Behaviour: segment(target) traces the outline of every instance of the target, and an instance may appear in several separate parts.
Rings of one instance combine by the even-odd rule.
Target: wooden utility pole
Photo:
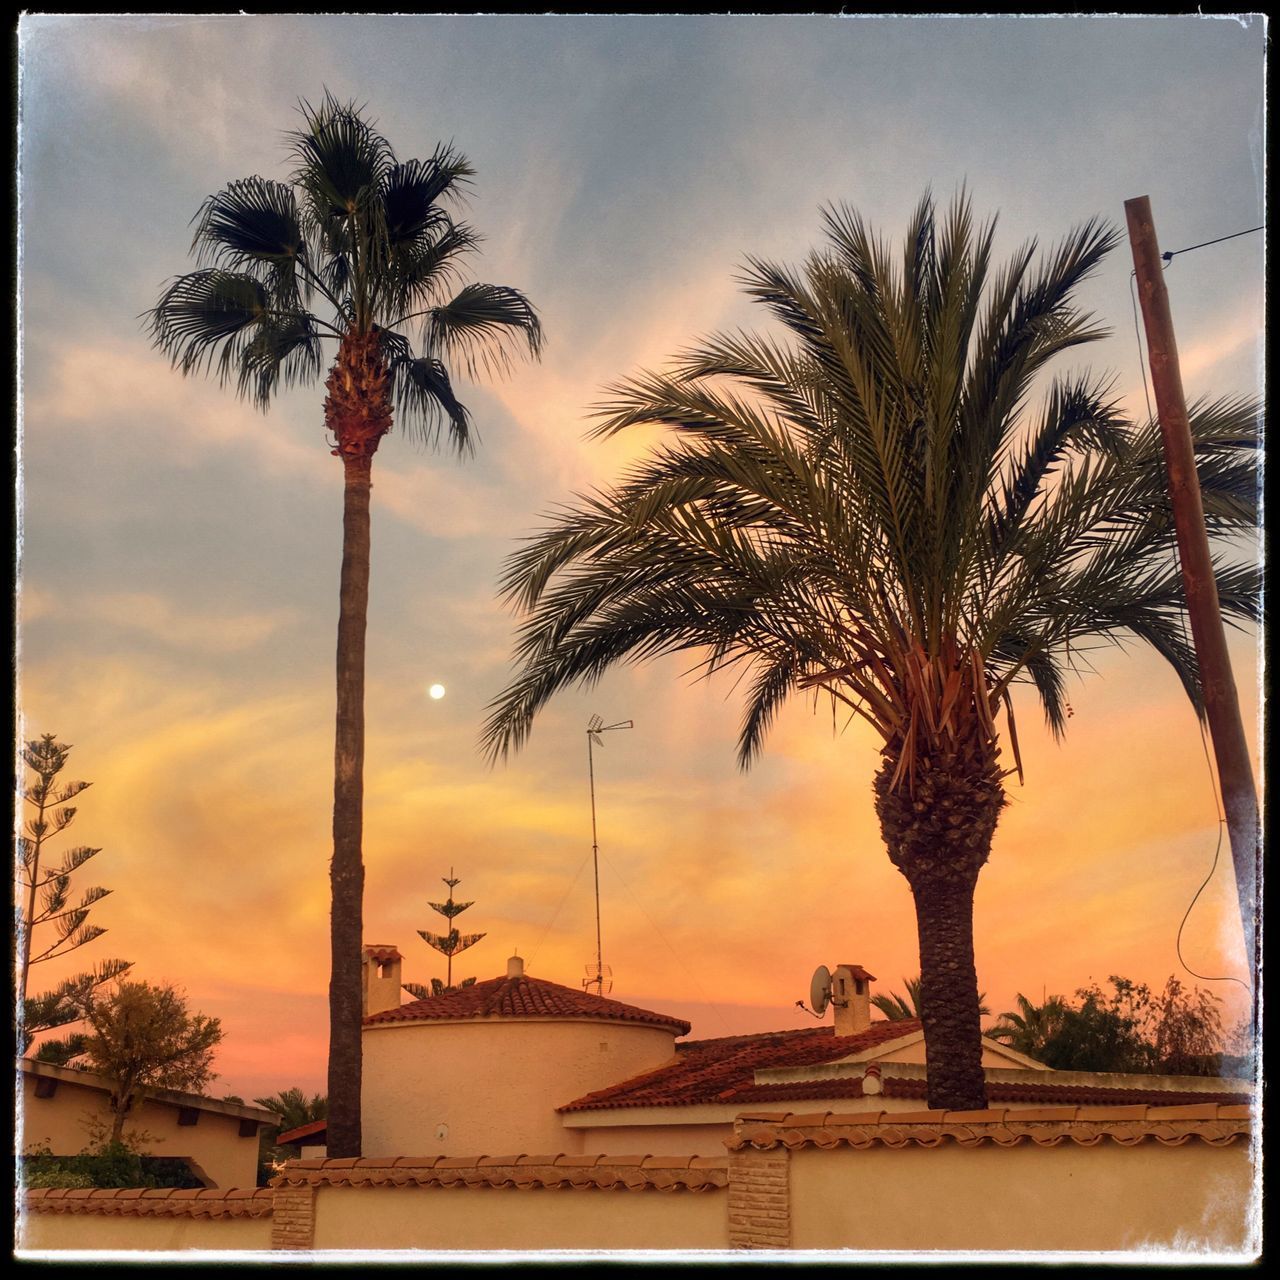
[[[1149,198],[1144,196],[1125,201],[1126,217],[1148,347],[1148,355],[1165,458],[1179,556],[1203,699],[1215,756],[1238,893],[1246,955],[1256,999],[1258,970],[1257,926],[1260,849],[1257,796],[1236,687],[1233,679],[1214,575],[1169,303]]]

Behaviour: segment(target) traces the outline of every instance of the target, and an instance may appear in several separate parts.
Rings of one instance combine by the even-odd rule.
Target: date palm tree
[[[288,183],[253,177],[234,181],[206,201],[197,216],[193,246],[198,269],[173,279],[148,317],[152,340],[183,374],[212,372],[264,409],[282,386],[316,381],[327,366],[324,426],[344,474],[343,539],[337,655],[337,696],[333,825],[329,1081],[331,1154],[360,1155],[360,1074],[364,676],[370,544],[369,506],[373,457],[394,419],[431,445],[444,433],[460,452],[472,447],[471,417],[455,394],[449,364],[458,361],[466,372],[501,370],[521,348],[536,357],[543,341],[539,321],[527,298],[512,288],[459,281],[462,260],[477,248],[481,237],[452,211],[474,170],[453,148],[439,145],[428,160],[400,160],[358,107],[326,95],[318,109],[301,103],[302,127],[288,136],[293,169]]]
[[[882,747],[873,798],[889,856],[908,881],[917,917],[931,1107],[984,1106],[972,898],[1018,758],[1011,689],[1029,683],[1056,735],[1070,716],[1065,680],[1089,645],[1144,640],[1165,657],[1198,701],[1194,653],[1180,625],[1184,608],[1155,427],[1125,421],[1105,380],[1085,372],[1048,380],[1039,408],[1027,405],[1032,385],[1056,355],[1105,333],[1072,301],[1078,287],[1117,242],[1117,234],[1092,219],[1043,255],[1027,243],[1000,269],[992,265],[994,220],[978,226],[962,193],[943,214],[926,194],[896,255],[846,206],[824,211],[827,244],[796,270],[750,258],[742,282],[784,331],[781,339],[742,332],[704,340],[663,373],[643,373],[616,386],[597,414],[600,435],[659,425],[670,434],[613,487],[577,501],[509,558],[502,589],[524,616],[516,644],[517,674],[492,704],[482,741],[494,760],[525,743],[537,712],[561,688],[595,682],[612,664],[694,650],[702,673],[737,667],[747,695],[737,755],[746,768],[787,695],[813,691],[873,725]],[[1210,531],[1227,535],[1254,520],[1257,407],[1237,400],[1197,406],[1193,422]],[[1253,616],[1258,573],[1250,563],[1220,567],[1223,611],[1236,620]]]

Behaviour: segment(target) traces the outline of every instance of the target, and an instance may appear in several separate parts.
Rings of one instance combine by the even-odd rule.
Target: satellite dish
[[[813,974],[810,987],[810,1003],[814,1013],[820,1016],[824,1013],[827,1006],[830,1001],[832,980],[830,972],[826,966],[820,965]]]

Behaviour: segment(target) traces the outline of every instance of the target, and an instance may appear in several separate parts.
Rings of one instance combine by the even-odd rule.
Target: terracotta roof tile
[[[740,1119],[727,1146],[730,1152],[754,1149],[798,1148],[811,1145],[827,1148],[844,1144],[861,1150],[879,1144],[896,1148],[906,1145],[937,1147],[947,1140],[968,1148],[994,1142],[1007,1147],[1027,1142],[1054,1147],[1065,1141],[1091,1146],[1104,1139],[1128,1145],[1148,1139],[1166,1145],[1181,1145],[1193,1138],[1218,1147],[1245,1140],[1249,1136],[1250,1118],[1231,1115],[1237,1108],[1226,1104],[1194,1109],[1196,1116],[1168,1117],[1169,1108],[1138,1106],[1094,1106],[1042,1109],[1037,1111],[983,1110],[964,1113],[931,1111],[882,1115],[877,1123],[872,1117],[827,1115],[787,1115],[773,1125]]]
[[[873,1022],[867,1030],[853,1037],[836,1037],[831,1026],[677,1043],[674,1062],[574,1100],[557,1109],[563,1113],[640,1107],[727,1103],[739,1106],[845,1098],[856,1099],[864,1097],[862,1076],[756,1085],[755,1072],[761,1069],[817,1065],[835,1061],[922,1031],[917,1020]],[[987,1093],[990,1104],[1038,1102],[1080,1105],[1190,1105],[1210,1103],[1247,1103],[1248,1096],[1233,1092],[1191,1092],[1046,1083],[988,1083]],[[881,1076],[883,1097],[927,1101],[926,1080],[891,1076],[892,1063],[870,1064],[867,1071]]]
[[[395,961],[403,961],[403,957],[394,945],[382,944],[367,944],[363,950],[366,957],[379,964],[384,964]]]
[[[919,1021],[873,1022],[868,1029],[854,1036],[837,1037],[832,1026],[688,1042],[676,1045],[676,1061],[616,1085],[587,1094],[558,1108],[562,1112],[630,1107],[688,1105],[719,1102],[734,1103],[769,1100],[770,1094],[755,1085],[755,1071],[766,1068],[811,1065],[829,1062],[918,1033],[922,1029]]]
[[[327,1120],[322,1118],[280,1133],[275,1138],[276,1145],[312,1145],[306,1139],[313,1139],[317,1145],[323,1142],[324,1135],[327,1130]]]
[[[682,1019],[646,1010],[581,990],[522,974],[495,978],[437,996],[415,1001],[365,1017],[364,1026],[380,1026],[393,1023],[490,1017],[525,1018],[584,1018],[643,1024],[671,1028],[679,1035],[687,1035],[691,1025]]]
[[[127,1188],[111,1189],[39,1189],[25,1192],[25,1205],[28,1210],[40,1213],[140,1217],[181,1217],[196,1218],[249,1217],[258,1218],[272,1216],[274,1191],[268,1188],[225,1189],[207,1188],[178,1191],[172,1188],[150,1189]]]
[[[290,1162],[275,1181],[276,1186],[340,1186],[397,1187],[402,1185],[535,1188],[556,1187],[575,1189],[612,1189],[707,1192],[725,1188],[728,1182],[726,1158],[708,1158],[635,1156],[557,1156],[538,1167],[494,1163],[494,1157],[479,1156],[445,1159],[417,1168],[353,1168],[347,1161],[326,1161],[318,1168],[303,1169],[300,1162]]]

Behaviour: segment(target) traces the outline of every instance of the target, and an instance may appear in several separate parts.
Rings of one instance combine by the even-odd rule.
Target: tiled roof
[[[367,944],[364,948],[364,955],[368,958],[381,965],[396,961],[403,961],[403,957],[394,945],[382,944]]]
[[[859,1099],[865,1096],[861,1074],[825,1079],[756,1084],[755,1073],[761,1069],[812,1066],[834,1061],[917,1034],[922,1028],[917,1020],[875,1021],[866,1031],[850,1037],[836,1037],[831,1026],[676,1044],[676,1061],[571,1101],[557,1109],[562,1113],[655,1106],[679,1106],[713,1103],[744,1105],[824,1099]],[[1073,1083],[987,1081],[987,1096],[990,1103],[1125,1104],[1175,1105],[1204,1103],[1245,1104],[1250,1095],[1223,1087],[1192,1091],[1090,1086]],[[926,1079],[882,1074],[893,1069],[889,1062],[869,1066],[871,1074],[881,1075],[881,1097],[927,1100]]]
[[[363,1187],[435,1186],[446,1187],[490,1187],[688,1191],[711,1191],[728,1186],[726,1157],[670,1156],[554,1155],[452,1156],[345,1159],[307,1159],[287,1162],[282,1173],[272,1180],[273,1187],[349,1185]]]
[[[1181,1106],[1072,1106],[1014,1110],[993,1108],[977,1111],[945,1111],[834,1113],[748,1113],[738,1117],[728,1150],[816,1147],[937,1147],[947,1140],[970,1147],[993,1142],[1005,1148],[1027,1142],[1054,1147],[1065,1141],[1091,1146],[1105,1138],[1127,1145],[1150,1139],[1166,1145],[1182,1145],[1192,1138],[1220,1147],[1248,1138],[1251,1124],[1250,1106],[1207,1104]]]
[[[324,1144],[327,1127],[327,1119],[321,1118],[278,1134],[274,1140],[277,1145],[301,1145]]]
[[[691,1024],[678,1018],[653,1012],[580,990],[522,974],[494,978],[454,991],[409,1003],[364,1017],[364,1026],[379,1026],[392,1023],[496,1017],[514,1018],[589,1019],[643,1024],[669,1028],[679,1035],[687,1035]]]
[[[631,1107],[687,1105],[703,1103],[733,1103],[754,1098],[756,1070],[767,1068],[811,1065],[829,1062],[919,1033],[922,1025],[914,1020],[873,1022],[865,1031],[852,1036],[837,1037],[832,1026],[689,1042],[676,1046],[677,1058],[673,1063],[579,1098],[557,1109],[562,1112]]]
[[[989,1104],[1039,1101],[1064,1105],[1191,1105],[1209,1102],[1226,1105],[1247,1104],[1251,1095],[1226,1089],[1195,1091],[1090,1086],[1033,1082],[1019,1083],[988,1080],[985,1088]],[[754,1085],[741,1091],[733,1101],[745,1103],[790,1102],[822,1099],[885,1098],[927,1100],[927,1079],[882,1075],[880,1095],[864,1094],[862,1076],[808,1081]]]

